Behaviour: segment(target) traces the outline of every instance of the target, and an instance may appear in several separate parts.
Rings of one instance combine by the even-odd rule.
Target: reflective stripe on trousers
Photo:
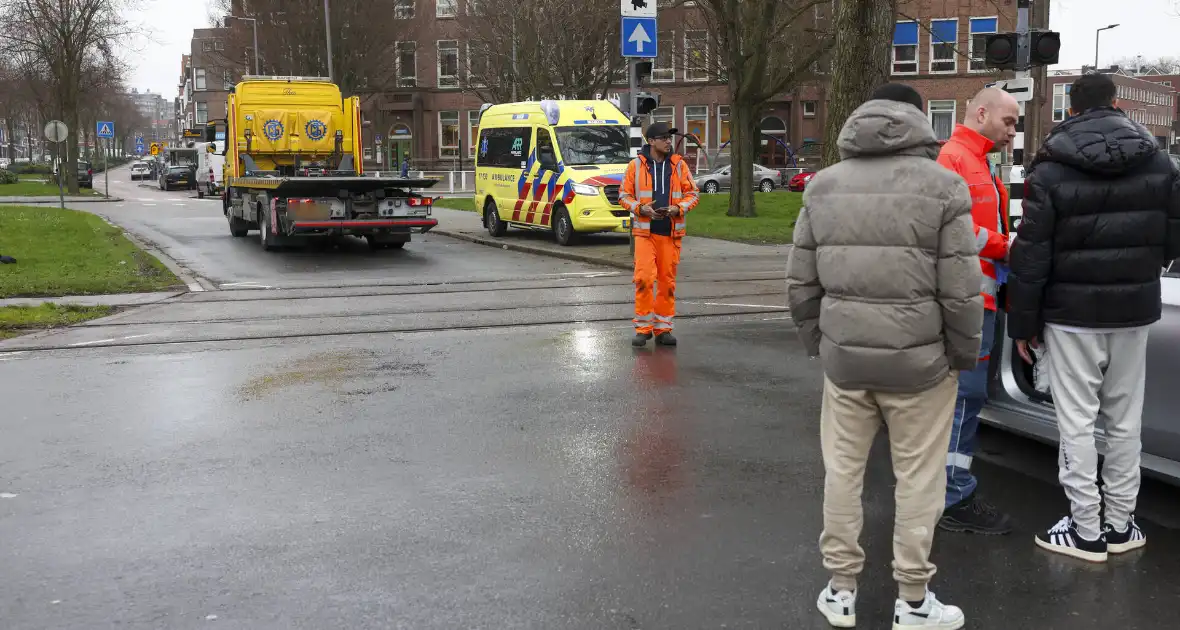
[[[676,274],[681,251],[681,241],[673,236],[655,235],[636,235],[635,242],[634,280],[635,290],[635,327],[637,333],[648,334],[656,330],[657,334],[671,332],[675,310],[675,296]]]

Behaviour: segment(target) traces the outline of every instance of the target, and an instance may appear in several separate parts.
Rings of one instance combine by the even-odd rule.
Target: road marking
[[[125,341],[154,335],[158,333],[147,333],[145,334],[133,335],[121,337],[90,341],[71,344],[71,347],[75,347],[86,346],[105,343],[119,341]]]
[[[2,492],[4,493],[0,493],[0,499],[10,499],[15,498],[20,495],[14,493]]]
[[[5,361],[10,360],[16,356],[22,354],[27,353],[27,351],[14,351],[10,352],[6,352],[0,355],[0,361]]]
[[[220,284],[219,287],[223,289],[228,288],[237,287],[253,289],[275,289],[276,287],[269,285],[265,285],[255,282],[238,282],[236,283],[228,283]]]
[[[716,306],[741,307],[748,308],[760,308],[776,310],[790,310],[786,307],[782,306],[755,304],[731,303],[705,302],[687,301],[687,303],[694,303],[703,305]]]
[[[771,321],[784,320],[791,319],[791,317],[789,316],[783,316],[781,317],[776,317],[762,318],[762,321]]]

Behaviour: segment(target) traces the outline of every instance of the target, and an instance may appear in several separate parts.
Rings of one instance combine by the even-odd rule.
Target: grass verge
[[[56,183],[29,181],[23,180],[13,184],[0,184],[0,197],[26,197],[59,196],[59,190]],[[77,196],[95,196],[101,194],[94,190],[82,188]],[[68,189],[64,189],[65,196],[71,196]]]
[[[52,207],[0,206],[0,253],[17,258],[17,264],[0,264],[0,298],[104,294],[159,291],[182,284],[163,264],[131,243],[119,230],[92,214]]]
[[[754,193],[756,217],[729,217],[727,213],[730,198],[729,194],[701,194],[699,203],[688,215],[687,227],[689,235],[755,244],[788,244],[792,242],[794,227],[802,206],[802,193],[782,192]]]
[[[64,305],[46,303],[35,306],[14,306],[0,307],[0,339],[5,339],[41,330],[71,325],[110,315],[116,311],[115,307],[104,305],[100,306]]]

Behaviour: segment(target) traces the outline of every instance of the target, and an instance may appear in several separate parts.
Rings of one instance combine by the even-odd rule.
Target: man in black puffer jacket
[[[1095,562],[1105,561],[1109,553],[1121,553],[1144,546],[1146,539],[1133,517],[1140,481],[1141,419],[1146,371],[1147,328],[1161,317],[1161,272],[1171,259],[1180,257],[1180,176],[1148,130],[1117,109],[1116,86],[1106,74],[1085,74],[1071,85],[1071,118],[1054,128],[1035,157],[1026,180],[1022,219],[1010,256],[1008,332],[1024,361],[1032,362],[1028,348],[1043,340],[1051,357],[1049,375],[1060,435],[1059,479],[1071,504],[1071,514],[1036,537],[1036,544],[1048,550]],[[1094,438],[1095,420],[1101,413],[1106,419],[1107,456],[1104,463],[1105,525],[1099,520],[1102,499],[1096,486],[1097,456]]]

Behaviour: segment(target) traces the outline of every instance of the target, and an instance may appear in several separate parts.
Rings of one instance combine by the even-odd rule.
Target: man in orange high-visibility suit
[[[654,333],[657,345],[675,346],[677,342],[672,332],[675,309],[675,284],[681,249],[681,240],[685,233],[685,214],[698,203],[698,193],[689,168],[680,156],[672,153],[672,138],[678,132],[665,123],[658,122],[649,126],[645,134],[648,143],[628,166],[622,182],[619,204],[631,213],[632,231],[634,237],[635,335],[631,345],[642,348]]]
[[[1009,200],[1005,187],[992,172],[987,155],[1008,145],[1015,136],[1020,107],[1011,95],[997,88],[984,88],[969,102],[963,123],[957,126],[938,156],[938,162],[964,178],[972,197],[972,215],[982,274],[981,292],[984,300],[985,312],[980,352],[976,369],[959,373],[959,384],[947,461],[947,489],[944,512],[938,527],[950,531],[983,534],[1006,534],[1012,530],[1010,518],[983,499],[976,490],[977,481],[971,471],[980,413],[987,400],[989,360],[994,339],[997,305],[997,289],[1003,278],[1009,248],[1008,209]]]

